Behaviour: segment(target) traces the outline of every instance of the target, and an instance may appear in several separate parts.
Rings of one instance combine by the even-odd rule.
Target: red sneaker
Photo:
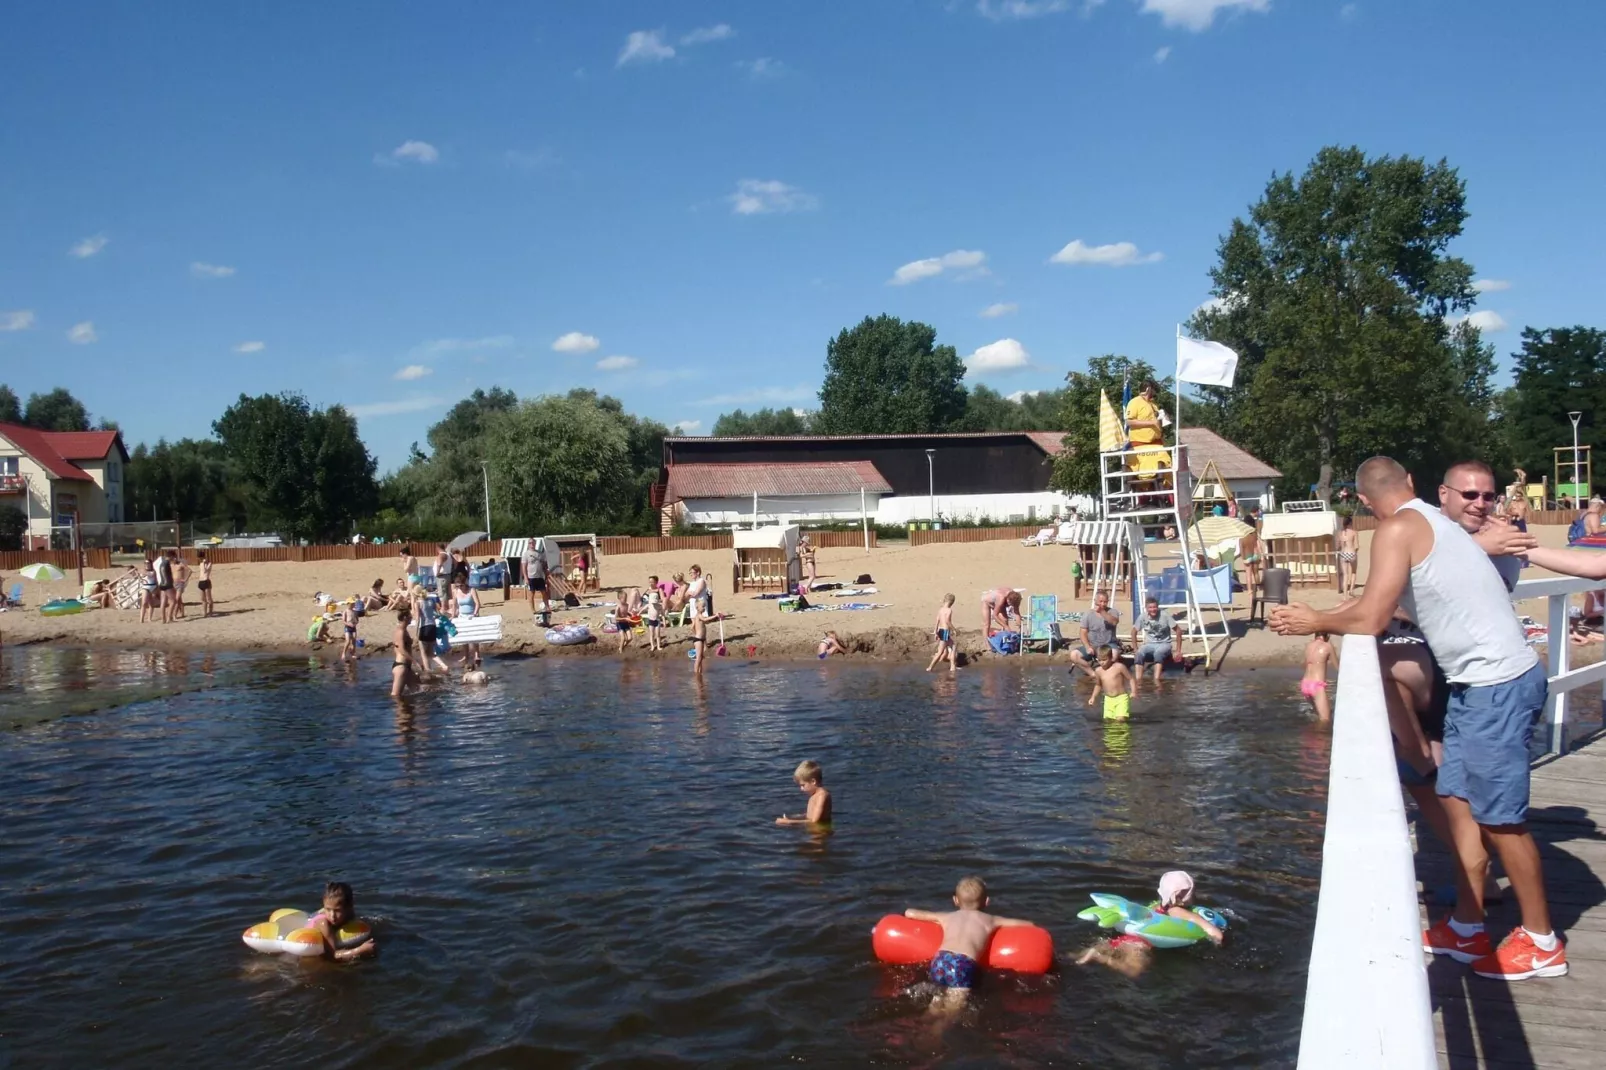
[[[1451,928],[1448,918],[1427,929],[1424,933],[1423,946],[1425,951],[1438,955],[1447,955],[1459,962],[1470,963],[1493,955],[1494,949],[1486,930],[1480,930],[1469,937],[1462,937]]]
[[[1473,971],[1480,976],[1493,979],[1513,981],[1536,977],[1554,977],[1566,975],[1569,971],[1564,945],[1558,940],[1557,946],[1551,951],[1540,950],[1526,930],[1518,926],[1502,941],[1497,950],[1473,963]]]

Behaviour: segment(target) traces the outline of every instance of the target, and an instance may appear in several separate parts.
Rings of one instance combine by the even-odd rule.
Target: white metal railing
[[[1544,718],[1549,728],[1549,749],[1558,754],[1565,754],[1568,746],[1566,723],[1567,693],[1591,683],[1606,683],[1606,660],[1576,669],[1570,668],[1570,624],[1569,613],[1570,595],[1602,589],[1603,581],[1574,578],[1520,580],[1512,594],[1514,602],[1544,596],[1547,600],[1548,655],[1547,672],[1549,687]],[[1606,704],[1606,685],[1601,700]]]
[[[1368,636],[1345,636],[1337,685],[1321,883],[1309,969],[1298,1064],[1299,1070],[1428,1070],[1438,1066],[1412,852],[1398,779],[1375,638]]]

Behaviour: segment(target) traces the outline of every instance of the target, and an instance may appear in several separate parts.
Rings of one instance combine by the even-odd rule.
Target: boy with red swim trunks
[[[938,923],[942,927],[943,937],[939,950],[929,967],[929,979],[942,990],[932,1002],[931,1013],[953,1012],[961,1009],[966,1001],[990,939],[997,928],[1033,925],[1031,921],[993,916],[983,911],[990,902],[985,884],[980,877],[968,876],[958,881],[953,898],[956,910],[949,912],[935,912],[909,908],[904,911],[905,917]]]

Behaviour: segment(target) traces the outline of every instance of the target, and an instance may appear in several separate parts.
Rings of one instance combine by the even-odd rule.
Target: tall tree
[[[28,524],[26,515],[22,509],[13,504],[0,505],[0,550],[22,550]]]
[[[827,344],[826,374],[819,393],[821,405],[813,425],[816,433],[834,435],[878,433],[930,433],[957,429],[964,416],[966,396],[962,381],[966,369],[952,346],[936,344],[936,332],[931,326],[886,315],[865,318],[858,326],[844,330]]]
[[[0,423],[9,423],[16,424],[22,422],[22,410],[18,396],[8,385],[0,384]]]
[[[376,463],[358,436],[355,419],[341,406],[314,410],[302,395],[288,393],[251,398],[243,394],[212,426],[255,506],[292,537],[343,538],[353,520],[370,515],[377,504]]]
[[[1606,428],[1606,331],[1581,327],[1523,330],[1521,351],[1513,355],[1515,387],[1504,397],[1503,418],[1509,453],[1501,462],[1522,466],[1536,483],[1541,475],[1553,475],[1554,447],[1569,447],[1568,461],[1573,432],[1568,412],[1581,411],[1578,433],[1580,444],[1594,444],[1598,431]],[[1570,466],[1563,470],[1563,481],[1571,481]]]
[[[811,433],[812,415],[789,408],[774,409],[765,407],[748,414],[740,409],[723,414],[716,420],[712,432],[713,437],[774,436],[805,435]]]
[[[237,480],[221,444],[212,440],[183,439],[172,443],[160,439],[153,448],[141,442],[133,450],[125,470],[125,509],[129,520],[182,518],[186,521],[210,522],[214,530],[239,530],[250,521],[243,497],[230,491]]]
[[[1292,484],[1315,483],[1324,497],[1336,473],[1348,473],[1370,454],[1389,453],[1417,473],[1437,478],[1447,460],[1467,454],[1483,442],[1466,438],[1489,421],[1488,366],[1457,345],[1445,316],[1472,306],[1471,266],[1446,252],[1467,218],[1464,183],[1451,166],[1407,157],[1366,157],[1358,148],[1323,148],[1301,176],[1275,175],[1246,219],[1235,219],[1220,246],[1212,276],[1216,301],[1193,317],[1191,333],[1229,344],[1241,354],[1237,381],[1231,390],[1207,390],[1215,425],[1229,437],[1281,468]]]
[[[1066,448],[1056,457],[1052,485],[1069,493],[1101,494],[1100,480],[1098,426],[1101,392],[1105,393],[1118,413],[1122,404],[1123,384],[1129,381],[1135,395],[1151,378],[1159,386],[1155,404],[1168,412],[1174,404],[1170,379],[1161,379],[1148,363],[1122,355],[1107,354],[1089,359],[1087,370],[1067,373],[1065,388],[1059,392],[1062,406],[1058,426],[1068,429],[1064,442]]]
[[[45,394],[33,394],[29,397],[23,417],[23,424],[40,430],[55,431],[86,431],[91,429],[91,422],[86,407],[66,389],[58,387]]]

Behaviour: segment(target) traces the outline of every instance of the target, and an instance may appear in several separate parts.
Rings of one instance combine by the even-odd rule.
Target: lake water
[[[1296,676],[1276,670],[1179,679],[1140,699],[1128,727],[1092,721],[1063,669],[988,667],[950,678],[903,667],[717,662],[699,687],[681,657],[654,663],[562,658],[492,662],[489,689],[442,688],[396,704],[383,693],[389,676],[377,658],[350,674],[297,659],[24,649],[3,652],[0,823],[0,1065],[153,1066],[920,1066],[1243,1067],[1293,1064],[1317,886],[1329,737],[1296,705]],[[996,911],[1035,920],[1054,934],[1061,965],[1046,978],[992,977],[962,1020],[939,1032],[907,990],[917,971],[877,965],[868,938],[878,916],[910,906],[944,907],[958,877],[974,871],[989,880]],[[1096,932],[1074,916],[1094,890],[1147,898],[1165,868],[1192,871],[1203,901],[1240,915],[1227,947],[1164,952],[1137,983],[1068,961]],[[279,905],[314,909],[326,879],[349,880],[381,943],[376,960],[349,967],[252,953],[239,934]],[[837,805],[834,834],[774,827],[774,816],[803,808],[789,774],[807,756],[822,762]]]

